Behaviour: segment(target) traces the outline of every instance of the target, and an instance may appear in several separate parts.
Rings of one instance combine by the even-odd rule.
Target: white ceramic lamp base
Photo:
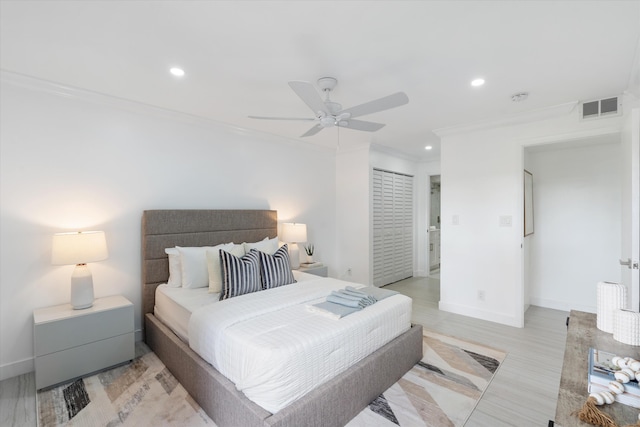
[[[87,265],[85,264],[77,264],[71,278],[71,305],[76,310],[89,308],[93,305],[94,297],[92,275]]]
[[[290,243],[288,247],[289,249],[289,253],[291,268],[294,269],[298,269],[300,266],[300,261],[299,248],[297,244],[298,243]]]

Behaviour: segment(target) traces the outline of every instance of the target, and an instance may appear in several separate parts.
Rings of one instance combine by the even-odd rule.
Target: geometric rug
[[[423,358],[397,382],[388,389],[352,420],[346,427],[394,427],[401,426],[424,427],[428,426],[441,427],[463,426],[473,411],[500,365],[506,357],[506,353],[487,347],[439,334],[423,329]]]
[[[143,343],[136,343],[136,359],[130,363],[81,379],[37,392],[36,396],[39,427],[70,426],[110,427],[121,426],[216,426],[213,422],[177,381],[152,351]],[[507,354],[484,346],[423,330],[424,358],[352,420],[346,427],[415,427],[440,426],[454,427],[463,426]]]
[[[138,342],[136,346],[136,358],[131,362],[97,374],[51,388],[38,391],[36,395],[38,418],[38,427],[58,426],[99,427],[132,426],[216,426],[206,414],[178,382],[157,357],[144,343]]]

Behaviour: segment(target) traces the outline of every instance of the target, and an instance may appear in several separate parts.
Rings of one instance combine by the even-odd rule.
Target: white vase
[[[313,255],[306,255],[306,262],[309,263],[313,263]]]

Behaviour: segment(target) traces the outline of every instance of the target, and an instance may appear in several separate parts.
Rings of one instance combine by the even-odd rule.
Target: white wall
[[[622,116],[589,121],[579,121],[578,110],[569,104],[542,111],[538,111],[531,115],[507,118],[499,122],[439,131],[441,138],[442,198],[442,241],[441,250],[443,261],[441,268],[441,299],[439,307],[443,310],[519,327],[524,325],[525,288],[523,284],[524,266],[523,237],[523,146],[555,142],[617,132],[621,130]],[[499,216],[511,216],[512,227],[499,227]],[[453,225],[453,216],[458,216],[459,225]],[[484,301],[479,298],[478,291],[484,291]]]
[[[69,302],[69,284],[73,266],[51,266],[50,261],[51,237],[54,231],[100,229],[106,232],[110,255],[107,261],[91,264],[96,297],[121,294],[135,303],[136,329],[141,329],[140,298],[140,224],[143,209],[180,208],[216,208],[277,209],[280,222],[292,221],[308,223],[309,240],[315,244],[318,258],[330,265],[330,274],[336,275],[336,173],[334,152],[295,141],[240,130],[226,126],[93,94],[58,87],[2,72],[0,119],[2,124],[0,138],[0,379],[33,370],[32,311],[36,308]]]
[[[620,144],[603,144],[528,152],[528,169],[534,175],[534,205],[535,233],[529,237],[530,263],[530,290],[531,304],[568,311],[572,309],[591,312],[596,312],[596,282],[603,280],[620,282],[619,250],[621,242],[621,178],[620,173],[621,153]]]
[[[441,194],[442,211],[441,252],[443,260],[441,267],[440,309],[518,326],[520,317],[513,305],[520,283],[521,273],[520,266],[521,222],[518,217],[521,194],[521,148],[508,139],[502,140],[469,135],[462,137],[450,137],[441,144],[442,187]],[[501,215],[511,216],[513,226],[500,228],[498,220]],[[485,296],[484,302],[478,299],[478,292],[483,292]],[[454,215],[458,220],[458,225],[454,225]]]
[[[336,252],[337,278],[364,284],[372,284],[369,259],[370,243],[370,216],[369,212],[370,194],[369,145],[364,144],[351,148],[338,150],[336,157],[336,201],[337,233],[336,237],[337,247]]]

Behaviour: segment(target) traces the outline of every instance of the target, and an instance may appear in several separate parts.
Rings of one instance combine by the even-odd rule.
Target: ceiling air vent
[[[617,96],[609,98],[584,102],[580,105],[582,106],[581,118],[586,119],[619,115],[621,112],[621,105]]]

